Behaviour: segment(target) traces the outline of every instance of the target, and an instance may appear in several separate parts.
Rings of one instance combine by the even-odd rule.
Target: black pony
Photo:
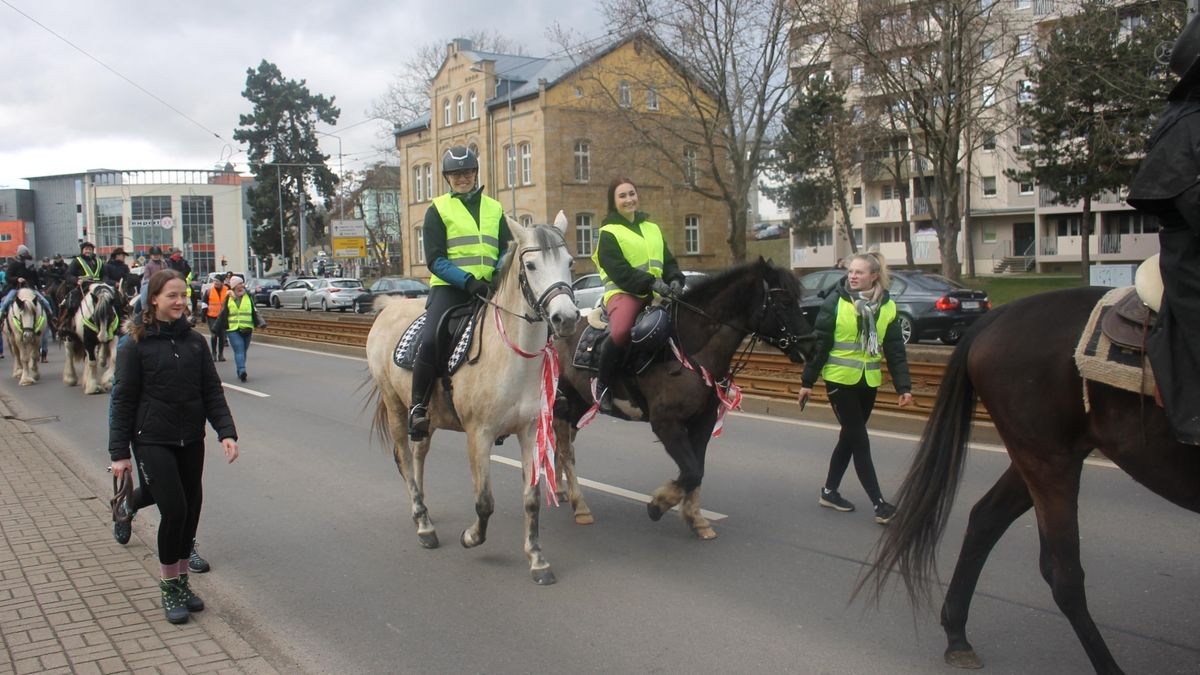
[[[1071,624],[1097,673],[1121,673],[1088,611],[1080,556],[1078,496],[1083,461],[1096,448],[1141,484],[1181,507],[1200,512],[1200,450],[1175,441],[1163,412],[1149,397],[1081,379],[1072,355],[1094,306],[1107,289],[1079,288],[1032,296],[991,311],[968,332],[952,354],[913,464],[897,496],[898,513],[882,538],[871,569],[860,584],[879,596],[892,570],[898,568],[914,603],[927,599],[937,550],[964,465],[976,399],[983,401],[1008,451],[1012,464],[971,511],[968,528],[942,608],[940,620],[948,638],[947,663],[975,669],[982,665],[965,635],[970,600],[990,551],[1011,524],[1031,507],[1035,509],[1041,546],[1040,568],[1057,604]],[[1084,406],[1085,387],[1091,410]]]
[[[717,536],[700,512],[699,489],[703,478],[706,448],[717,423],[737,393],[730,389],[731,365],[746,337],[752,335],[783,350],[793,362],[803,362],[810,356],[816,340],[798,305],[801,289],[793,273],[761,259],[742,265],[698,283],[673,305],[675,341],[683,360],[669,355],[635,376],[625,375],[613,381],[614,407],[619,417],[650,422],[652,429],[680,470],[678,477],[657,488],[647,508],[654,521],[680,502],[685,523],[703,540]],[[555,424],[559,474],[566,480],[565,498],[569,498],[578,524],[593,523],[592,515],[581,495],[574,470],[573,441],[578,421],[592,405],[591,372],[573,367],[573,357],[582,329],[573,336],[555,340],[561,366],[560,392],[566,397]]]

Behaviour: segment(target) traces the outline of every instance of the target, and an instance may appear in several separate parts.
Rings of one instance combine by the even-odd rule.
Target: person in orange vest
[[[210,343],[213,360],[221,362],[226,360],[223,354],[227,341],[224,332],[218,329],[219,325],[217,320],[225,305],[230,290],[224,285],[224,275],[217,275],[208,291],[206,299],[206,319],[211,334]]]

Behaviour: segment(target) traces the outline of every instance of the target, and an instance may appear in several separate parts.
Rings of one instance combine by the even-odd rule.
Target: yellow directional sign
[[[367,254],[366,247],[366,237],[332,237],[333,257],[345,259],[348,258],[365,258]]]

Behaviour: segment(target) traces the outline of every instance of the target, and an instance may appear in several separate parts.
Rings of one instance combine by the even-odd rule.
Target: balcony
[[[793,248],[791,252],[791,268],[826,268],[833,267],[838,259],[836,245],[821,245],[819,246],[804,246]]]
[[[900,199],[886,199],[866,203],[864,210],[865,223],[869,224],[901,222]],[[926,220],[930,211],[929,198],[921,197],[907,199],[907,214],[910,220]]]

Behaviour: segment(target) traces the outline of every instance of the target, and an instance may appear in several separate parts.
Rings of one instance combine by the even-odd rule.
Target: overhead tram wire
[[[145,94],[201,129],[223,142],[229,144],[230,142],[219,134],[188,115],[152,92],[90,53],[81,47],[15,6],[8,0],[0,0],[0,2],[82,54]]]

